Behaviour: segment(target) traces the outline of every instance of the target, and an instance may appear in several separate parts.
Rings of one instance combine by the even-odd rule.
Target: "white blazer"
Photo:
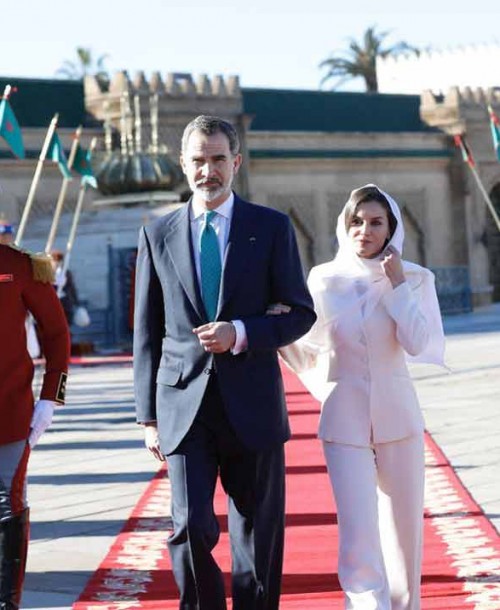
[[[394,289],[385,292],[366,320],[356,299],[353,307],[333,324],[325,319],[329,298],[336,298],[328,291],[314,295],[315,281],[311,286],[318,316],[318,320],[308,335],[294,344],[280,349],[281,355],[296,372],[301,373],[317,365],[318,355],[311,351],[311,343],[328,358],[328,371],[321,381],[318,375],[309,380],[313,385],[328,382],[326,397],[323,401],[319,426],[319,437],[326,441],[362,446],[399,440],[423,432],[424,422],[418,400],[407,367],[405,354],[418,355],[427,345],[429,338],[427,323],[419,307],[417,294],[406,281]],[[316,278],[327,266],[320,265],[314,269]]]

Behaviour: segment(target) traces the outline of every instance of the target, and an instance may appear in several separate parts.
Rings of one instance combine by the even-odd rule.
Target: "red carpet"
[[[287,447],[287,522],[285,558],[281,610],[342,610],[343,600],[336,573],[336,556],[337,534],[333,501],[319,442],[316,437],[319,406],[291,374],[285,372],[288,402],[293,436]],[[426,440],[427,454],[427,479],[424,562],[422,592],[422,610],[500,610],[500,538],[480,509],[460,483],[446,459],[429,435]],[[177,595],[166,551],[165,541],[169,524],[165,514],[168,507],[169,487],[165,472],[161,471],[153,480],[102,563],[73,607],[78,610],[173,610],[178,608]],[[222,534],[215,555],[227,576],[230,570],[230,563],[224,495],[219,488],[216,500],[216,511],[221,516]]]

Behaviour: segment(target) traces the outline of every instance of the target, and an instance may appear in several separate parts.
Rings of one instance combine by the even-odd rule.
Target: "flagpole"
[[[9,83],[7,86],[6,84],[3,94],[2,99],[8,100],[9,97],[12,89],[12,87]]]
[[[47,151],[54,132],[56,128],[59,114],[56,113],[50,123],[39,158],[30,189],[16,236],[15,243],[18,247],[20,245],[26,227],[27,221],[34,199]]]
[[[65,279],[69,266],[70,258],[82,209],[84,197],[86,193],[87,183],[84,176],[82,177],[79,192],[77,203],[66,247],[66,251],[64,257],[61,277]],[[92,154],[97,142],[97,138],[93,137],[91,141],[89,149],[90,156]],[[61,296],[63,285],[59,285],[57,290],[58,292],[58,296]]]
[[[47,254],[52,250],[64,203],[69,183],[73,178],[64,176],[63,179],[50,230],[48,238],[46,243],[45,250]],[[80,125],[76,131],[72,144],[68,161],[68,168],[71,169],[73,165],[82,131],[82,127]]]
[[[497,227],[500,232],[500,219],[490,198],[486,190],[483,185],[481,180],[478,174],[477,169],[469,164],[469,166],[473,174],[476,181],[477,185],[480,190],[491,213],[495,221]]]

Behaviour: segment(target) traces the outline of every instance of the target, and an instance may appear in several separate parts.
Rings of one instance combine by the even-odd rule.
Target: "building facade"
[[[336,219],[352,189],[373,182],[396,198],[403,211],[407,236],[404,257],[432,268],[436,273],[442,308],[447,312],[459,311],[500,298],[499,239],[481,197],[452,141],[453,133],[466,133],[476,156],[479,171],[496,205],[500,205],[500,166],[491,147],[486,106],[488,102],[499,110],[500,100],[494,91],[462,92],[452,88],[447,96],[351,93],[240,88],[238,79],[202,76],[195,80],[189,75],[168,75],[165,81],[156,73],[147,81],[142,73],[132,80],[124,73],[117,73],[106,91],[101,91],[96,80],[88,77],[84,84],[61,81],[13,81],[19,91],[12,104],[21,125],[30,158],[24,161],[13,160],[7,150],[0,148],[0,210],[13,222],[18,223],[46,128],[53,112],[61,112],[59,133],[69,149],[72,131],[83,123],[86,144],[93,135],[99,139],[94,164],[97,173],[119,148],[127,158],[151,150],[156,138],[171,158],[178,159],[182,129],[190,119],[201,113],[221,115],[235,123],[241,136],[244,160],[236,188],[246,198],[288,212],[295,226],[305,270],[334,256]],[[85,331],[97,344],[126,344],[130,339],[130,304],[135,246],[139,227],[176,206],[184,205],[189,192],[183,182],[172,192],[149,190],[110,196],[97,191],[88,195],[71,261],[81,298],[89,306],[94,326]],[[23,245],[37,250],[44,247],[61,181],[57,167],[46,167]],[[72,182],[56,245],[63,250],[69,230],[78,185]],[[155,120],[150,108],[154,97],[158,109]],[[36,94],[41,85],[54,96]],[[67,105],[60,109],[64,86]],[[156,134],[149,128],[157,120]]]

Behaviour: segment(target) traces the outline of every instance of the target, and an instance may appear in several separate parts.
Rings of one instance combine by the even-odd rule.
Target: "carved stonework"
[[[405,259],[422,265],[426,265],[425,242],[425,234],[418,222],[411,212],[409,208],[405,206],[402,209],[402,215],[405,228],[405,238],[403,255]]]
[[[95,77],[87,76],[84,80],[86,109],[98,120],[109,120],[113,128],[120,132],[120,103],[125,94],[131,104],[135,95],[139,96],[141,109],[141,118],[143,126],[149,124],[149,100],[152,94],[158,94],[159,110],[159,126],[160,140],[166,143],[172,154],[177,156],[180,151],[179,146],[182,129],[189,120],[200,114],[208,114],[226,117],[239,125],[244,110],[238,76],[230,77],[226,80],[221,76],[216,76],[210,80],[206,75],[202,75],[195,81],[191,74],[168,74],[164,82],[158,72],[154,73],[148,83],[142,71],[132,81],[126,72],[122,71],[115,74],[111,80],[108,91],[101,91]],[[145,147],[149,144],[145,129]]]
[[[305,268],[310,269],[315,263],[313,247],[316,231],[314,199],[311,193],[295,193],[291,195],[287,195],[275,193],[271,193],[267,198],[269,203],[275,208],[289,215],[295,228],[297,239],[302,260]]]
[[[290,214],[292,210],[311,236],[315,234],[316,227],[315,225],[314,200],[311,193],[296,193],[289,195],[281,193],[272,193],[268,195],[268,202],[274,207],[285,213]]]
[[[405,191],[391,191],[390,194],[393,199],[397,202],[401,210],[407,209],[411,217],[418,226],[419,230],[424,231],[426,227],[426,220],[427,216],[426,205],[426,195],[424,189],[417,189],[419,190]]]
[[[332,250],[332,254],[337,250],[336,230],[338,217],[342,210],[350,195],[351,192],[343,191],[341,192],[331,192],[327,193],[327,198],[329,214],[329,232],[331,236]]]
[[[157,137],[160,147],[160,152],[167,152],[174,161],[179,159],[182,133],[187,123],[197,116],[203,114],[219,116],[229,120],[235,127],[239,134],[244,155],[244,162],[237,178],[236,185],[240,193],[246,195],[248,191],[248,175],[246,155],[246,132],[252,120],[243,114],[243,100],[238,77],[233,75],[227,78],[217,75],[210,79],[207,75],[202,75],[195,79],[191,74],[181,73],[168,73],[164,80],[159,73],[154,73],[148,81],[142,71],[131,80],[126,71],[120,71],[112,77],[107,91],[102,91],[97,80],[94,76],[86,76],[84,82],[86,110],[98,120],[106,123],[109,127],[108,132],[113,132],[112,139],[116,148],[119,139],[124,140],[123,135],[127,131],[127,138],[131,139],[131,117],[135,97],[137,106],[140,110],[140,117],[134,121],[142,126],[140,136],[143,151],[151,150],[153,142],[150,111],[152,96],[157,95],[158,112]],[[97,165],[106,158],[105,150],[110,148],[110,135],[107,142],[103,136],[98,142],[94,158]],[[124,105],[127,109],[127,119],[123,119],[123,112]]]

